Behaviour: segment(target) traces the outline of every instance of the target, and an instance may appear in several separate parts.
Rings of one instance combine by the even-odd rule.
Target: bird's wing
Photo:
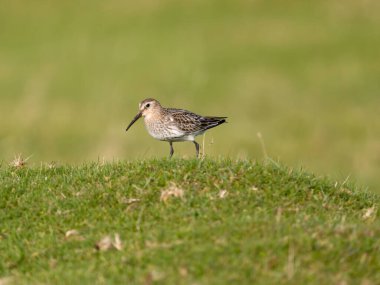
[[[226,117],[207,117],[201,116],[189,111],[180,109],[168,109],[169,114],[177,124],[177,127],[184,132],[189,134],[204,131],[211,128],[215,127],[225,122]]]

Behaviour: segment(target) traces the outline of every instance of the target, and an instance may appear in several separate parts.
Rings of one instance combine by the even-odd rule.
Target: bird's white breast
[[[177,127],[174,122],[174,119],[170,116],[164,121],[151,120],[147,119],[144,120],[146,128],[149,134],[154,138],[159,140],[170,141],[193,141],[195,136],[188,135]]]

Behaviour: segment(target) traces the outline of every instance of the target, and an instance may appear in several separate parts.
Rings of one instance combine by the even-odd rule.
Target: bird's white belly
[[[158,140],[167,141],[194,141],[195,137],[194,135],[190,135],[177,128],[174,124],[166,124],[155,122],[154,123],[150,122],[145,122],[145,125],[148,132],[152,137]]]

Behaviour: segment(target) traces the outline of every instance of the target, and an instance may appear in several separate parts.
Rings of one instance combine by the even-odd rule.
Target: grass
[[[380,192],[380,123],[378,119],[380,63],[379,1],[306,1],[296,0],[286,4],[275,1],[216,0],[206,1],[98,1],[0,1],[0,114],[0,161],[8,161],[21,152],[33,165],[38,161],[58,161],[40,167],[24,165],[21,160],[16,168],[3,165],[0,170],[0,284],[9,281],[18,284],[85,284],[94,283],[229,284],[233,283],[284,284],[378,284],[380,279],[378,197],[366,191]],[[136,124],[128,135],[123,131],[137,111],[137,103],[147,97],[156,97],[165,106],[185,108],[201,114],[229,116],[229,124],[207,133],[206,150],[208,157],[232,157],[242,159],[237,161],[207,159],[202,161],[153,159],[168,155],[168,145],[149,138],[141,124]],[[94,246],[104,237],[119,234],[123,246],[113,250],[97,251]],[[194,148],[188,144],[177,144],[176,155],[193,156]],[[281,161],[292,167],[254,162],[264,155]],[[320,178],[298,169],[300,165],[333,178]],[[116,158],[136,159],[132,162],[110,162]],[[350,184],[351,179],[365,186],[364,190]],[[82,163],[99,158],[106,163]]]
[[[299,170],[291,169],[273,162],[261,163],[248,160],[211,160],[154,159],[141,161],[85,164],[80,166],[52,165],[10,167],[3,164],[0,170],[0,221],[0,277],[16,284],[246,284],[378,284],[380,277],[380,220],[377,211],[380,201],[379,196],[362,191],[346,183],[339,183]],[[113,238],[118,233],[123,245],[118,249],[99,251],[94,246],[104,237],[109,235]]]
[[[140,122],[127,134],[123,131],[137,111],[138,102],[147,97],[158,98],[164,106],[186,108],[205,115],[229,116],[230,124],[207,133],[207,143],[214,142],[207,155],[216,157],[220,155],[261,160],[262,155],[257,133],[262,132],[269,155],[293,167],[306,166],[313,172],[325,174],[343,180],[348,176],[374,191],[380,192],[380,139],[378,113],[380,86],[380,32],[379,1],[332,0],[309,1],[295,0],[290,3],[275,1],[218,0],[202,1],[145,0],[136,2],[119,0],[103,1],[96,0],[74,1],[0,1],[0,112],[3,118],[0,122],[0,159],[10,161],[15,154],[32,155],[31,161],[58,161],[64,163],[80,163],[85,160],[94,161],[99,157],[111,161],[115,158],[136,159],[167,156],[167,144],[159,144],[150,138]],[[178,153],[193,155],[193,148],[180,145]]]

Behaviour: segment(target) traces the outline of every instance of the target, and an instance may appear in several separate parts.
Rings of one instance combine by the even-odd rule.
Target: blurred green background
[[[164,106],[185,108],[204,115],[229,116],[229,123],[207,133],[205,140],[207,156],[262,159],[263,154],[257,132],[262,134],[269,156],[295,167],[303,165],[306,169],[338,179],[349,177],[376,192],[380,191],[380,1],[329,0],[325,1],[155,1],[151,0],[133,1],[112,0],[108,1],[12,1],[0,0],[0,159],[6,164],[20,153],[34,163],[56,161],[60,163],[80,163],[84,161],[159,157],[168,156],[169,145],[150,138],[140,120],[127,134],[124,129],[138,110],[138,102],[147,97],[157,98]],[[175,144],[177,156],[194,156],[194,146],[189,143]]]

